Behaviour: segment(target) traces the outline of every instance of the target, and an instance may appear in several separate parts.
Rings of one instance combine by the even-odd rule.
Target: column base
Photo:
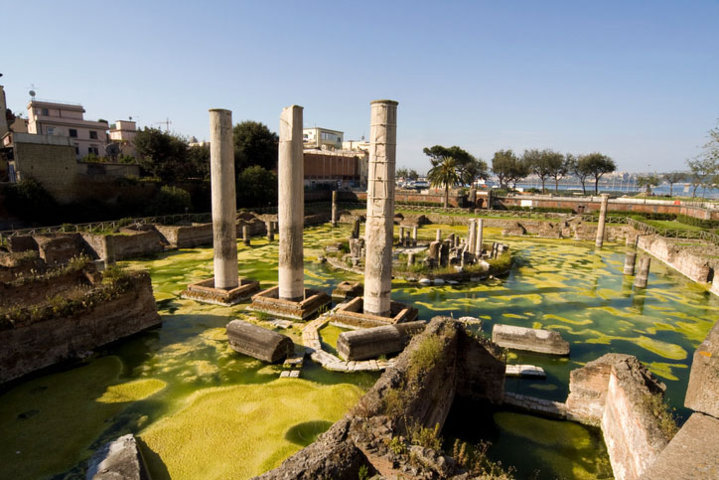
[[[320,291],[309,289],[305,289],[305,294],[304,299],[300,299],[296,301],[279,298],[279,287],[276,286],[260,292],[252,296],[252,302],[249,309],[257,312],[261,312],[279,317],[292,319],[303,320],[318,312],[321,308],[331,303],[330,296]]]
[[[362,328],[367,328],[415,321],[418,316],[418,309],[398,302],[391,302],[390,311],[388,316],[380,316],[363,312],[363,297],[356,297],[344,305],[339,306],[332,314],[330,321]]]
[[[238,286],[230,289],[218,288],[214,288],[214,277],[209,279],[191,284],[180,294],[181,298],[189,299],[204,303],[214,304],[226,306],[231,306],[239,303],[249,298],[254,294],[259,291],[260,287],[259,282],[254,280],[240,278]]]

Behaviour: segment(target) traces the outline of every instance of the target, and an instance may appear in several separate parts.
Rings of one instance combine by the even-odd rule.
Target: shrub
[[[154,198],[148,209],[148,214],[158,215],[167,214],[184,213],[189,210],[192,204],[190,194],[185,190],[181,188],[172,186],[162,186],[160,190]]]
[[[5,207],[9,213],[23,220],[30,222],[36,222],[46,224],[49,222],[56,222],[59,207],[52,195],[35,179],[28,177],[15,184],[10,185],[6,190],[5,197]]]

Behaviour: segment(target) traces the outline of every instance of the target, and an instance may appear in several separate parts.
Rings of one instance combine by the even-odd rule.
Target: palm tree
[[[433,161],[433,166],[429,171],[427,177],[430,182],[431,186],[436,187],[444,186],[445,190],[444,199],[444,208],[448,208],[448,195],[450,187],[460,183],[460,174],[456,160],[452,157],[443,157],[443,158]]]

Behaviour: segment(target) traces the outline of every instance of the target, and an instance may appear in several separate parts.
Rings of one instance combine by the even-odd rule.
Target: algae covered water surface
[[[99,350],[95,358],[23,381],[0,393],[0,478],[73,478],[82,472],[83,461],[103,443],[129,431],[137,434],[154,478],[247,478],[273,467],[314,438],[350,408],[375,379],[377,375],[332,373],[307,363],[300,379],[278,379],[281,369],[235,353],[227,345],[224,327],[231,319],[244,317],[244,305],[231,308],[198,304],[178,297],[187,284],[211,276],[212,254],[210,247],[167,252],[154,258],[127,262],[131,268],[149,268],[163,326]],[[610,351],[635,354],[667,383],[671,405],[681,406],[691,354],[711,327],[717,302],[702,289],[654,263],[648,289],[636,292],[621,274],[623,256],[619,249],[608,248],[596,253],[590,245],[566,241],[505,240],[517,254],[518,263],[507,278],[474,285],[423,287],[395,279],[392,298],[418,306],[423,320],[439,314],[470,315],[483,319],[486,334],[495,322],[558,329],[572,344],[571,357],[559,359],[536,355],[510,354],[509,361],[542,365],[548,372],[547,381],[508,380],[507,389],[560,400],[566,397],[569,371]],[[501,411],[492,414],[491,454],[509,464],[514,461],[507,444],[526,442],[533,431],[564,439],[560,449],[538,442],[528,447],[536,461],[522,468],[543,470],[549,477],[603,478],[606,456],[595,432],[567,422],[544,423]],[[360,276],[332,270],[313,261],[325,243],[346,238],[350,230],[326,225],[305,230],[306,285],[329,292],[341,279],[361,280]],[[277,283],[277,244],[254,238],[251,247],[238,244],[240,275],[259,280],[265,288]],[[332,347],[340,330],[328,326],[325,342]],[[420,236],[434,239],[434,227],[420,229]],[[299,326],[285,332],[299,343]],[[459,228],[442,226],[443,231],[463,231]],[[499,232],[486,230],[487,241]]]

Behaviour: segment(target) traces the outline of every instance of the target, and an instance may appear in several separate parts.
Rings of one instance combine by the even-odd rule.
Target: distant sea
[[[628,195],[635,195],[639,193],[644,192],[645,188],[639,188],[633,183],[608,182],[599,184],[599,192],[625,193]],[[719,199],[719,189],[715,188],[707,188],[705,192],[700,186],[696,192],[696,199]],[[673,196],[692,197],[692,186],[688,184],[674,184],[672,191]],[[582,192],[582,187],[580,183],[571,183],[563,184],[559,183],[558,190],[562,192],[571,191]],[[670,188],[668,184],[663,184],[651,189],[652,193],[658,197],[670,194]],[[521,187],[525,189],[534,188],[541,189],[541,182],[534,182],[518,183],[516,187]],[[588,182],[586,186],[587,194],[593,194],[594,190],[594,184]],[[554,182],[547,182],[544,187],[550,192],[554,191]]]

